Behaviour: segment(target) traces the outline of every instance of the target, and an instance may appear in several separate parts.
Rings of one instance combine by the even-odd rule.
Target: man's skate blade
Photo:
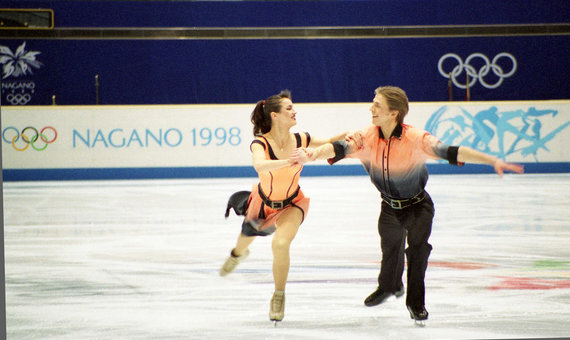
[[[422,328],[426,326],[426,320],[414,320],[414,325],[417,327],[422,327]]]
[[[415,327],[416,326],[421,327],[425,327],[427,318],[427,313],[426,311],[426,315],[416,315],[408,305],[408,309],[410,316],[410,318],[414,320]]]
[[[428,319],[419,319],[415,318],[411,313],[410,315],[411,319],[415,320],[414,321],[414,325],[418,327],[425,327],[426,325],[426,320]]]

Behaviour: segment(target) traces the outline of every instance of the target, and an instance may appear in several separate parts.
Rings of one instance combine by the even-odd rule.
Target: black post
[[[453,100],[452,91],[452,72],[449,73],[448,86],[448,100],[451,101]]]
[[[470,93],[469,74],[470,73],[466,72],[466,101],[469,101],[470,99]]]
[[[96,105],[99,105],[100,101],[99,94],[99,75],[95,75],[95,89],[96,101]]]

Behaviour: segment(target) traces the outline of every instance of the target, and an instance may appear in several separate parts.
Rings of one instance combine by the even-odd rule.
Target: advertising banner
[[[236,104],[232,105],[64,106],[2,107],[2,160],[6,178],[32,179],[39,174],[57,178],[63,169],[70,178],[86,178],[119,169],[128,169],[132,177],[137,177],[137,172],[154,169],[155,175],[147,173],[143,176],[195,177],[238,176],[242,174],[253,175],[249,146],[253,138],[250,116],[253,105]],[[515,102],[411,103],[406,123],[426,130],[450,145],[465,145],[512,162],[531,164],[539,171],[546,171],[555,164],[556,169],[567,170],[570,158],[567,148],[570,137],[570,101],[545,101],[541,102]],[[294,105],[297,111],[295,131],[306,131],[316,138],[326,138],[343,132],[363,129],[370,124],[370,103],[329,103],[321,104],[302,103]],[[324,161],[306,167],[323,167],[313,174],[331,174],[330,169],[340,172],[343,166],[351,166],[347,174],[363,174],[357,160],[343,160],[339,165],[329,166]],[[101,176],[113,178],[113,174]]]

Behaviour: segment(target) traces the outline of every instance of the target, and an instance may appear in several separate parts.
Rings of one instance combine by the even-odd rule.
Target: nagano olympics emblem
[[[33,69],[39,69],[43,64],[35,58],[42,52],[36,51],[26,51],[26,42],[23,42],[14,52],[7,46],[0,45],[0,65],[2,65],[2,84],[1,91],[4,103],[6,102],[12,105],[25,105],[30,102],[35,91],[36,86],[35,82],[27,77],[33,74]],[[7,80],[14,77],[17,80]]]

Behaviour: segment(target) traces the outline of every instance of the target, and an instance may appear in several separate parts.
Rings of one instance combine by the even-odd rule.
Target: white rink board
[[[250,115],[254,106],[249,104],[230,105],[87,106],[2,107],[2,160],[4,169],[36,169],[186,167],[236,167],[252,165],[249,147],[252,137]],[[526,163],[549,162],[570,162],[570,155],[566,149],[570,136],[570,101],[544,101],[540,102],[455,102],[411,103],[405,122],[424,129],[430,127],[436,136],[453,145],[473,141],[483,151],[496,154],[509,161]],[[370,124],[369,103],[356,103],[304,104],[294,104],[298,113],[296,131],[309,131],[313,137],[324,138],[346,131],[361,129]],[[347,164],[358,161],[342,161]]]

